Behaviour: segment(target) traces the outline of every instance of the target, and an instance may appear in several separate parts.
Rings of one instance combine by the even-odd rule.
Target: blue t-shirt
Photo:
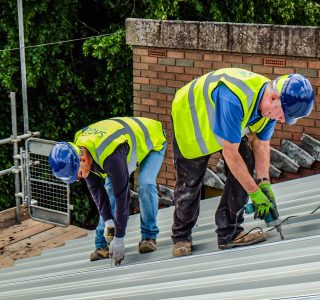
[[[244,113],[239,99],[225,84],[221,84],[214,90],[212,94],[212,98],[215,103],[215,118],[214,133],[223,139],[228,141],[231,143],[240,143],[242,138],[241,125],[242,120],[244,116]],[[259,139],[265,141],[270,140],[273,134],[276,121],[270,119],[266,126],[264,127],[262,131],[256,134]],[[246,126],[252,125],[254,123],[259,120],[262,116],[258,109],[258,107],[267,84],[265,84],[259,92],[257,101],[254,108],[251,116]]]

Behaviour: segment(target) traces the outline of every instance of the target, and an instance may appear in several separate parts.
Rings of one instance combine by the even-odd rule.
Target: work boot
[[[90,261],[94,261],[101,260],[105,259],[109,257],[109,252],[108,248],[98,248],[92,253],[91,253],[90,257]]]
[[[241,246],[246,246],[256,244],[262,242],[266,240],[266,236],[264,232],[263,231],[259,231],[251,233],[246,233],[243,231],[241,231],[234,240],[228,243],[222,244],[218,244],[218,248],[221,249],[228,249]]]
[[[157,243],[155,239],[147,238],[143,238],[139,243],[139,252],[142,253],[146,253],[150,252],[158,250],[157,249]]]
[[[189,255],[192,253],[192,242],[186,241],[180,241],[178,242],[177,242],[173,245],[172,254],[174,257],[178,257],[182,256]]]

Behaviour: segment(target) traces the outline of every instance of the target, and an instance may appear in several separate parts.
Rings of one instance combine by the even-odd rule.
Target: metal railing
[[[39,136],[40,132],[29,132],[22,135],[18,135],[17,127],[16,104],[16,96],[14,92],[10,92],[11,108],[12,130],[12,135],[8,138],[0,139],[0,145],[7,144],[13,144],[13,165],[9,168],[4,170],[0,170],[0,176],[11,174],[15,174],[15,188],[16,210],[16,215],[17,223],[20,224],[21,222],[21,212],[20,208],[21,202],[21,198],[24,199],[24,195],[25,194],[21,193],[20,174],[22,170],[21,163],[21,156],[18,151],[19,151],[19,143],[23,140],[35,136]]]
[[[26,174],[25,178],[26,186],[26,194],[28,199],[29,209],[29,214],[33,219],[61,226],[66,226],[70,224],[70,210],[72,210],[72,205],[70,205],[70,186],[54,176],[50,168],[48,158],[52,148],[56,142],[37,138],[29,138],[26,142],[26,149],[22,156],[23,158],[22,162],[26,167]]]

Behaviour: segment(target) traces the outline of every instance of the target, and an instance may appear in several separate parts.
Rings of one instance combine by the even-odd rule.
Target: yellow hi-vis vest
[[[85,147],[90,153],[94,161],[102,168],[104,160],[110,155],[111,155],[118,146],[126,142],[129,144],[130,148],[127,158],[128,167],[129,171],[134,171],[144,158],[148,155],[150,151],[160,151],[166,141],[161,122],[150,119],[139,117],[120,117],[106,120],[95,123],[77,132],[75,136],[75,144],[80,147],[81,146]]]
[[[211,72],[193,80],[188,84],[177,91],[172,106],[172,116],[175,136],[177,143],[182,155],[187,159],[191,159],[207,155],[218,151],[222,149],[221,142],[221,138],[214,134],[215,116],[215,103],[211,96],[213,91],[219,84],[223,83],[238,97],[243,109],[243,119],[241,125],[242,134],[243,136],[247,133],[245,128],[248,122],[256,103],[259,92],[263,85],[270,80],[266,77],[246,70],[235,68],[226,68]],[[247,129],[252,132],[260,132],[268,122],[270,118],[263,117]]]

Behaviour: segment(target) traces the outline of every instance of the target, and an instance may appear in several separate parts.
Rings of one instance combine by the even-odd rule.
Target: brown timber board
[[[2,211],[0,211],[0,235],[4,228],[8,228],[8,227],[16,224],[17,223],[16,216],[16,208],[9,208],[9,209]],[[25,205],[21,205],[20,208],[21,217],[21,221],[25,220],[29,218],[28,208],[29,207]]]
[[[66,241],[77,238],[86,236],[88,232],[87,230],[71,225],[64,227],[60,227],[49,224],[27,219],[19,225],[15,225],[0,231],[0,269],[12,266],[15,260],[40,255],[42,250],[58,247],[64,245]]]

